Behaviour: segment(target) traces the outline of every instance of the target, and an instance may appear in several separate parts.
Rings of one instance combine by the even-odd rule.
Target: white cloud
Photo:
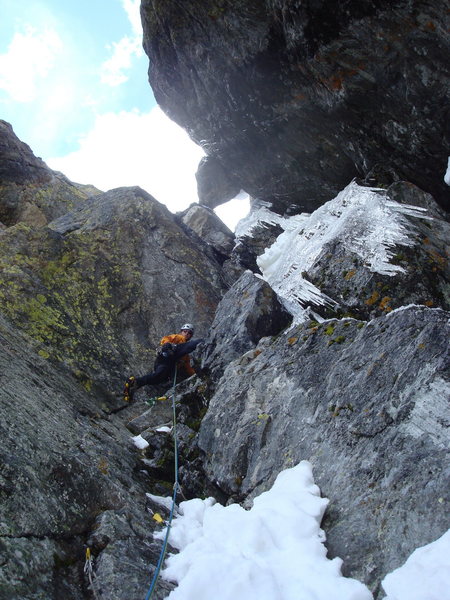
[[[167,117],[158,106],[147,113],[141,113],[137,110],[130,112],[109,113],[98,116],[93,129],[80,139],[79,150],[62,157],[49,158],[45,161],[51,168],[62,172],[73,181],[85,184],[92,184],[103,191],[124,186],[140,186],[169,208],[173,212],[181,211],[198,200],[195,174],[200,160],[204,154],[203,150],[192,141],[185,131]],[[237,221],[245,216],[250,208],[247,194],[241,193],[237,198],[214,210],[232,231]]]
[[[118,42],[113,42],[112,45],[113,52],[111,57],[101,65],[101,82],[107,85],[114,87],[125,83],[128,79],[125,71],[131,69],[132,65],[133,57],[139,58],[143,55],[142,42],[142,28],[140,16],[140,0],[122,0],[122,4],[132,28],[133,36],[125,36]]]
[[[54,30],[49,29],[40,33],[28,26],[23,33],[15,33],[6,53],[0,56],[0,88],[6,91],[13,100],[21,103],[32,102],[38,94],[43,81],[55,65],[56,59],[63,45],[61,38]]]
[[[139,185],[174,212],[185,209],[190,203],[198,201],[195,174],[199,161],[203,155],[202,149],[193,143],[184,130],[170,120],[157,106],[148,113],[141,113],[136,110],[131,112],[108,113],[98,116],[92,130],[80,139],[80,149],[66,156],[46,159],[47,164],[53,169],[61,171],[72,180],[81,183],[92,184],[102,190],[107,190],[115,187]]]
[[[140,0],[122,0],[122,4],[125,11],[132,26],[133,31],[136,36],[140,38],[142,37],[142,27],[140,15]]]
[[[111,57],[101,65],[101,82],[114,87],[127,81],[128,77],[125,75],[124,71],[131,68],[133,56],[139,57],[143,55],[140,39],[126,36],[119,41],[112,44],[113,48],[113,53]]]

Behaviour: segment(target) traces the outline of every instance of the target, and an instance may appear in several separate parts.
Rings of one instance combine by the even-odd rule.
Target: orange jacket
[[[188,376],[194,375],[195,372],[191,365],[189,355],[184,355],[178,360],[177,364],[177,368],[181,368]],[[160,345],[167,343],[179,344],[184,343],[187,341],[182,334],[172,334],[162,338],[160,341]]]

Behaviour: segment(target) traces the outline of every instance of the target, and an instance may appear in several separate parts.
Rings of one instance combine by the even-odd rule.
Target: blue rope
[[[172,500],[172,504],[164,540],[157,566],[156,567],[151,584],[146,596],[145,600],[149,600],[150,599],[155,588],[166,553],[168,541],[176,503],[176,498],[178,487],[178,449],[176,425],[175,394],[175,390],[177,375],[177,369],[175,365],[175,372],[172,393],[173,431],[174,443],[175,465],[174,467],[175,471],[175,478]]]

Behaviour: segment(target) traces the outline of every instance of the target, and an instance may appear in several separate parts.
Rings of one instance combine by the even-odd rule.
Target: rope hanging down
[[[175,372],[172,393],[172,409],[174,448],[175,463],[174,466],[174,483],[171,509],[167,525],[166,533],[158,562],[153,577],[150,587],[144,600],[150,600],[156,585],[160,572],[166,554],[168,541],[176,503],[176,497],[179,485],[178,480],[178,449],[176,423],[175,398],[175,389],[177,377],[177,370],[175,366]]]

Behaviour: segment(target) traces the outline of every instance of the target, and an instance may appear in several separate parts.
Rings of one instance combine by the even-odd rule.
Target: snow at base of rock
[[[341,559],[330,560],[326,557],[325,536],[319,525],[329,500],[320,497],[320,489],[314,484],[310,463],[303,461],[295,467],[279,474],[272,488],[255,499],[252,509],[246,510],[237,504],[224,507],[210,498],[206,500],[194,499],[180,504],[181,515],[173,521],[169,542],[181,552],[168,558],[163,576],[178,583],[178,587],[167,596],[171,600],[211,600],[305,600],[372,600],[372,594],[361,582],[341,576]],[[155,535],[161,540],[165,534],[164,530]]]
[[[171,433],[172,429],[172,427],[165,426],[161,426],[161,427],[156,428],[156,431],[162,433]]]
[[[386,600],[450,600],[450,529],[441,538],[430,544],[415,550],[402,567],[397,569],[385,577],[382,583],[383,588],[387,594]]]
[[[325,534],[319,526],[329,501],[320,497],[320,491],[314,482],[310,462],[302,461],[298,465],[279,474],[272,488],[255,499],[252,509],[246,510],[237,504],[225,507],[215,502],[214,498],[189,500],[180,504],[178,516],[173,520],[169,543],[181,552],[168,558],[162,577],[177,583],[177,587],[167,596],[168,600],[278,600],[373,600],[372,594],[361,582],[341,576],[342,561],[338,558],[330,560],[326,557]],[[387,595],[383,600],[450,600],[450,529],[438,540],[413,552],[404,565],[386,576],[381,583]],[[172,499],[147,494],[148,498],[167,509],[171,508]],[[166,528],[154,534],[156,539],[164,540]]]
[[[444,178],[445,183],[450,186],[450,157],[448,157],[448,163],[446,172]]]
[[[135,446],[140,449],[144,449],[148,447],[149,446],[148,442],[140,435],[138,435],[131,438]]]
[[[165,508],[170,511],[172,506],[172,498],[168,497],[163,497],[154,495],[150,493],[146,493],[146,497],[151,501]]]

